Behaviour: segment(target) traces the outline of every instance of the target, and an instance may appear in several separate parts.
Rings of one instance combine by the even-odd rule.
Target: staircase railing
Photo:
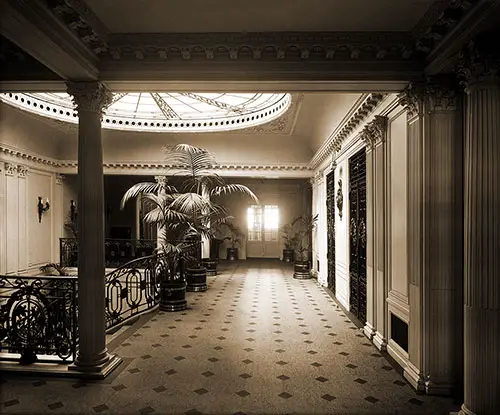
[[[75,361],[78,343],[77,316],[77,276],[8,276],[0,275],[0,349],[1,353],[0,360],[12,360],[27,364],[37,361],[47,361],[54,362],[54,360]]]
[[[135,259],[151,255],[156,247],[156,240],[142,239],[108,239],[105,239],[105,265],[109,268],[117,267],[125,264]],[[68,267],[77,267],[78,257],[78,246],[76,238],[60,238],[60,265]]]
[[[105,283],[106,330],[109,330],[122,324],[133,317],[159,306],[160,294],[159,288],[160,280],[158,269],[158,256],[148,256],[128,262],[105,275]]]

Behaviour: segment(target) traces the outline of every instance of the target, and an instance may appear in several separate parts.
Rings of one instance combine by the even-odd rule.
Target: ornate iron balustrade
[[[122,324],[134,316],[154,308],[159,304],[160,296],[160,262],[158,256],[154,255],[134,260],[119,267],[106,275],[105,280],[106,330],[108,330]]]
[[[156,240],[138,239],[139,240],[127,239],[105,239],[105,265],[110,268],[114,267],[118,267],[127,263],[135,259],[151,255],[156,247]],[[78,247],[76,238],[60,238],[60,265],[68,267],[77,267],[78,253]]]
[[[76,357],[78,341],[77,318],[77,276],[36,276],[32,277],[16,276],[0,276],[0,347],[2,360],[18,360],[22,363],[27,364],[37,361],[54,361],[55,356],[64,361],[74,361]]]

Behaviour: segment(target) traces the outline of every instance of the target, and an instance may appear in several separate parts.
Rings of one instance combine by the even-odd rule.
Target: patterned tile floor
[[[325,291],[313,280],[293,280],[291,267],[276,261],[249,261],[222,264],[220,276],[209,278],[209,289],[203,293],[188,293],[189,310],[177,313],[155,313],[127,330],[126,336],[121,335],[114,351],[125,360],[112,375],[103,381],[88,382],[64,379],[3,374],[0,398],[0,412],[31,414],[51,413],[78,414],[288,414],[446,414],[458,407],[448,398],[417,395],[388,360],[367,340]]]

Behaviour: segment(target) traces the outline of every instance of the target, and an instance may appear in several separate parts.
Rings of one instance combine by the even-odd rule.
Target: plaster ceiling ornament
[[[164,132],[213,132],[239,130],[249,128],[249,132],[290,132],[301,99],[299,95],[293,113],[287,114],[292,102],[292,95],[285,93],[194,93],[190,92],[168,93],[146,92],[132,93],[116,93],[112,95],[99,82],[77,82],[68,84],[68,90],[74,97],[66,93],[0,93],[0,100],[21,109],[46,117],[74,124],[78,123],[78,108],[95,111],[104,110],[102,128],[135,131]],[[260,125],[268,123],[264,128]]]

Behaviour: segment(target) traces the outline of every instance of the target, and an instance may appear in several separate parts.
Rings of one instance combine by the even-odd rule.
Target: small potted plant
[[[311,216],[309,215],[302,215],[301,217],[297,218],[294,224],[297,230],[296,237],[295,253],[294,272],[294,278],[299,279],[311,279],[311,260],[310,262],[312,239],[312,231],[315,227],[318,219],[318,215]]]

